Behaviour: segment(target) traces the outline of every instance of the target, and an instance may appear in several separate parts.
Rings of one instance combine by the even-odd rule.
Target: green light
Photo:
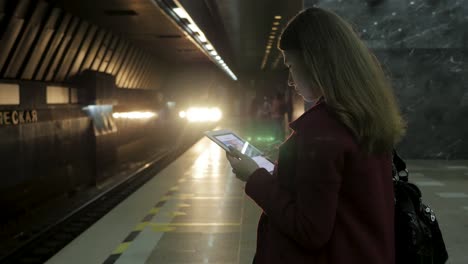
[[[248,137],[247,140],[250,141],[253,139],[250,137]]]

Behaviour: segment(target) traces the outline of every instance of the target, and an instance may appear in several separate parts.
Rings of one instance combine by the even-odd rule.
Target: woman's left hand
[[[231,165],[233,169],[233,173],[235,174],[237,178],[244,182],[248,181],[249,178],[259,167],[255,161],[251,158],[246,155],[242,154],[241,152],[236,149],[232,147],[228,147],[231,151],[230,152],[226,152],[226,156]]]

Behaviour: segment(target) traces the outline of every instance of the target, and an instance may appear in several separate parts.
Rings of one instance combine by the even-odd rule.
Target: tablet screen
[[[220,135],[213,135],[216,139],[227,147],[231,146],[238,150],[242,153],[252,158],[259,166],[264,168],[271,173],[274,169],[274,164],[268,160],[264,157],[263,157],[261,152],[250,144],[248,142],[244,141],[235,135],[233,134],[224,134]]]

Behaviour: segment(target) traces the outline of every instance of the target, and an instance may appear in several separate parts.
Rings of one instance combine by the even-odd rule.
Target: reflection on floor
[[[251,263],[255,252],[256,230],[260,209],[244,193],[244,183],[240,182],[232,173],[223,150],[209,140],[204,138],[156,176],[51,259],[47,263],[203,263]],[[468,182],[468,162],[424,161],[407,161],[411,180],[422,188],[424,201],[434,209],[439,220],[450,256],[450,263],[468,264],[468,256],[464,253],[468,246]]]

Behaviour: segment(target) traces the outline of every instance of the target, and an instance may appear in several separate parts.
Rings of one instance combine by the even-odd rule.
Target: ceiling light
[[[274,22],[273,25],[280,25],[280,23],[278,22]]]
[[[278,20],[282,18],[281,16],[275,16],[274,18]]]
[[[178,1],[166,1],[158,0],[160,1],[155,1],[162,10],[173,19],[176,24],[178,24],[179,28],[187,34],[198,46],[204,50],[205,54],[213,57],[212,61],[225,72],[228,73],[233,80],[237,80],[237,78],[227,66],[208,39],[200,28],[196,24],[192,19],[186,10],[178,4]],[[167,4],[169,3],[162,3],[164,2],[173,2],[171,8]]]
[[[276,27],[272,27],[273,32],[274,31],[278,30],[278,28]]]
[[[173,11],[181,18],[189,18],[189,16],[187,12],[182,8],[173,8]]]
[[[197,32],[201,32],[201,30],[196,26],[198,25],[193,24],[189,24],[188,26],[192,31]]]
[[[275,36],[271,36],[268,38],[273,39],[275,38]]]
[[[205,36],[203,35],[205,34],[199,34],[198,36],[201,42],[207,42],[207,40]]]

